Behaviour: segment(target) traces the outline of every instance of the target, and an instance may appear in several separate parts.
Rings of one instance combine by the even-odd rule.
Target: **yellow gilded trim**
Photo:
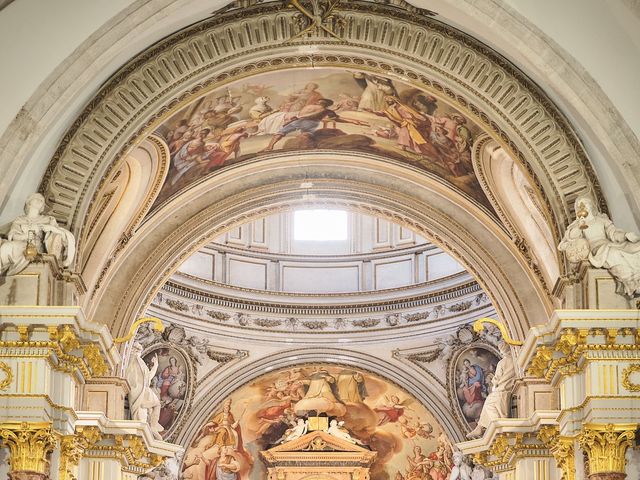
[[[139,326],[144,323],[153,323],[153,327],[156,331],[160,332],[164,332],[164,326],[162,322],[159,318],[153,317],[144,317],[134,322],[126,336],[113,339],[114,343],[119,344],[124,343],[130,340],[134,337]]]
[[[640,384],[635,383],[631,382],[630,377],[633,373],[640,372],[640,364],[632,364],[623,370],[622,375],[622,384],[625,389],[631,392],[640,392]]]
[[[1,382],[0,383],[0,391],[8,389],[8,388],[11,384],[13,380],[13,373],[11,368],[6,363],[2,362],[0,362],[0,369],[5,375],[5,379]]]
[[[473,324],[473,328],[475,332],[480,333],[485,329],[484,324],[489,323],[494,325],[500,330],[502,337],[507,344],[515,346],[522,346],[523,342],[512,339],[509,334],[506,328],[502,323],[497,320],[485,317],[476,320]]]

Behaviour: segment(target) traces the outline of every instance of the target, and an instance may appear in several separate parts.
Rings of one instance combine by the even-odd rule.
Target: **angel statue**
[[[7,239],[0,239],[0,273],[8,276],[20,273],[32,261],[40,254],[48,254],[53,256],[65,267],[69,267],[72,263],[75,256],[75,237],[67,230],[58,226],[56,219],[52,216],[42,214],[45,206],[45,200],[42,194],[34,193],[27,198],[24,208],[25,215],[21,215],[14,220],[7,235]]]
[[[362,445],[362,442],[352,437],[349,433],[344,426],[344,421],[339,422],[335,419],[332,419],[328,428],[326,432],[333,436],[341,439],[346,441],[350,443]]]
[[[281,440],[276,443],[285,442],[289,442],[297,439],[301,437],[307,433],[308,429],[308,420],[298,418],[296,424],[287,430],[281,439]]]
[[[568,226],[563,238],[558,246],[559,250],[564,252],[571,263],[579,263],[586,260],[594,267],[607,269],[616,281],[616,291],[629,297],[640,296],[640,236],[633,232],[626,232],[616,227],[606,214],[600,213],[590,198],[586,197],[579,197],[575,202],[576,219]]]
[[[156,438],[161,439],[160,433],[165,429],[159,424],[159,419],[161,407],[161,401],[156,392],[151,386],[151,382],[154,378],[157,372],[158,366],[158,359],[156,354],[151,361],[151,367],[150,369],[142,358],[142,346],[137,342],[133,344],[129,362],[126,373],[126,378],[130,385],[129,400],[131,415],[132,419],[147,422]]]

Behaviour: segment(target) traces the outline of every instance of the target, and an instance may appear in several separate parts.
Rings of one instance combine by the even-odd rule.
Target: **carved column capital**
[[[626,477],[625,470],[625,456],[627,448],[632,446],[638,424],[586,424],[579,438],[580,445],[588,455],[590,470],[589,480],[599,480],[618,479],[622,480]]]
[[[73,435],[62,436],[60,443],[60,453],[59,480],[75,480],[74,472],[80,461],[86,449],[90,448],[98,442],[103,437],[97,427],[82,427]]]
[[[571,437],[564,437],[560,435],[558,426],[549,425],[541,428],[538,434],[538,439],[544,443],[554,457],[557,465],[562,470],[562,480],[576,480],[574,441]]]
[[[32,423],[28,422],[6,422],[0,424],[0,437],[5,445],[9,447],[11,468],[10,475],[11,480],[42,480],[47,478],[49,464],[47,456],[54,448],[58,440],[51,427],[51,423],[45,422]]]

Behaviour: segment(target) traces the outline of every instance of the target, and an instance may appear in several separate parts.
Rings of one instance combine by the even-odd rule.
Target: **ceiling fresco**
[[[167,178],[156,200],[155,207],[194,182],[226,166],[258,157],[266,152],[281,150],[303,150],[322,149],[366,152],[406,163],[435,175],[487,207],[491,208],[476,178],[471,160],[471,147],[475,138],[482,131],[479,126],[445,102],[429,93],[397,80],[367,73],[330,68],[313,68],[265,73],[224,86],[191,103],[164,122],[155,133],[164,138],[170,148],[171,164]]]
[[[186,450],[182,467],[181,479],[203,480],[216,478],[216,464],[222,457],[226,463],[233,456],[236,476],[255,480],[266,477],[266,470],[259,453],[292,437],[300,419],[310,419],[317,414],[333,419],[355,443],[378,454],[370,471],[372,480],[423,478],[442,480],[449,478],[452,467],[452,445],[435,418],[413,397],[395,385],[373,374],[349,367],[324,364],[314,364],[272,372],[242,387],[223,401],[196,435]]]

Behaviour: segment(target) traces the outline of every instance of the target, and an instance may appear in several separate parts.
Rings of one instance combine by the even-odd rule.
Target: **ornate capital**
[[[625,474],[625,456],[627,448],[633,444],[637,427],[637,424],[586,424],[579,438],[580,445],[584,449],[588,456],[590,469],[590,480],[607,478],[605,474]]]
[[[558,426],[547,425],[541,428],[538,434],[538,439],[544,443],[555,458],[557,466],[561,469],[562,473],[561,480],[576,480],[574,441],[572,438],[560,436]]]
[[[57,439],[51,428],[51,423],[43,422],[34,423],[24,422],[6,422],[0,424],[0,437],[5,445],[9,447],[10,451],[11,477],[15,479],[30,475],[35,478],[46,475],[49,467],[47,456],[55,447]]]
[[[73,435],[69,435],[62,437],[60,444],[60,455],[59,480],[75,480],[74,471],[78,464],[86,449],[94,445],[100,440],[102,436],[99,430],[95,427],[85,427],[80,429]]]

